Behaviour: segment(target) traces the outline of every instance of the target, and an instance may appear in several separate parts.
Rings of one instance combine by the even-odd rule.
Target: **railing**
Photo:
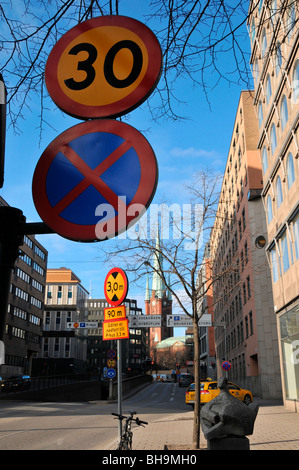
[[[84,383],[99,382],[101,376],[93,374],[79,374],[77,375],[69,375],[47,376],[33,377],[29,378],[28,376],[18,376],[12,377],[5,379],[1,382],[1,395],[14,392],[34,391],[64,386],[65,385]]]
[[[71,375],[51,376],[47,376],[31,377],[31,383],[30,390],[39,390],[39,389],[55,387],[83,382],[95,382],[100,381],[100,376],[93,374],[78,374],[74,375],[70,374]]]

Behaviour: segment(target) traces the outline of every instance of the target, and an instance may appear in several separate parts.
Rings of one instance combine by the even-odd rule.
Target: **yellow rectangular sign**
[[[128,319],[123,319],[119,320],[103,321],[103,340],[111,340],[124,339],[129,338],[129,332]]]
[[[124,305],[120,305],[122,306],[114,307],[104,308],[104,321],[110,320],[114,320],[125,319],[126,317],[126,309]]]

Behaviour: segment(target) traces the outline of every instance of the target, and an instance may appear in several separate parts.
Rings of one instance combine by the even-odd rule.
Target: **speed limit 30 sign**
[[[45,74],[46,85],[49,93],[53,100],[64,112],[75,117],[83,119],[120,116],[139,106],[152,92],[160,78],[162,65],[162,54],[160,45],[155,35],[146,25],[134,19],[122,16],[104,16],[91,19],[79,24],[63,35],[53,48],[46,63]]]

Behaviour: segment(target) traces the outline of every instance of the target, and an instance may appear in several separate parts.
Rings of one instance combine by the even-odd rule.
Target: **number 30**
[[[143,63],[143,58],[141,49],[135,42],[128,40],[121,40],[111,47],[106,56],[104,63],[103,73],[108,83],[115,88],[124,88],[130,86],[138,77],[141,71]],[[81,43],[74,46],[69,52],[70,55],[76,55],[80,52],[84,51],[88,53],[88,58],[83,61],[78,61],[77,70],[81,70],[86,72],[86,78],[81,81],[77,81],[72,78],[67,79],[64,81],[67,87],[72,90],[82,90],[90,86],[93,82],[96,76],[96,71],[93,65],[97,58],[98,52],[95,46],[89,43]],[[133,56],[133,66],[131,71],[127,77],[121,80],[116,77],[113,71],[113,63],[117,53],[122,49],[129,49]]]

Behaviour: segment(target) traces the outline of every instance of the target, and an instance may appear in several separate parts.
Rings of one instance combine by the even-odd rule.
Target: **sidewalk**
[[[283,405],[265,400],[256,399],[254,401],[260,405],[257,417],[255,423],[253,435],[248,436],[250,443],[250,450],[299,450],[299,414],[285,409]],[[133,450],[192,450],[193,410],[185,413],[182,418],[178,414],[170,416],[166,419],[162,418],[149,423],[146,427],[135,428],[133,436]],[[207,445],[206,441],[201,430],[200,444],[202,449],[206,449]]]

